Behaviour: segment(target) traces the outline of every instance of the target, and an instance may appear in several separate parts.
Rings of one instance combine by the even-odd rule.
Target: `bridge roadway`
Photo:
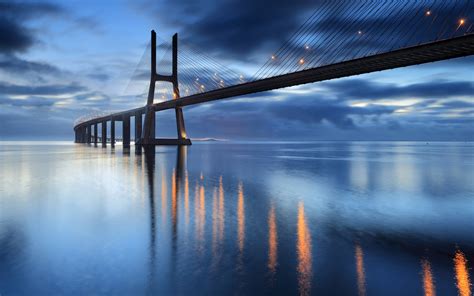
[[[345,77],[379,71],[438,61],[467,56],[474,54],[474,34],[470,34],[454,38],[419,45],[347,61],[291,73],[249,82],[223,88],[163,102],[153,104],[151,107],[155,112],[170,109],[213,101],[281,88]],[[80,123],[74,127],[75,130],[111,120],[120,122],[124,118],[146,113],[146,106],[120,112],[96,118]]]

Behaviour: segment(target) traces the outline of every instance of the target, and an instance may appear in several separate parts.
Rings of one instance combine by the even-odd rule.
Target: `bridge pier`
[[[110,138],[111,146],[113,149],[115,146],[115,121],[112,117],[111,122],[111,129],[110,134],[111,134]]]
[[[103,121],[101,124],[102,128],[102,133],[101,137],[102,135],[101,141],[102,139],[102,147],[105,148],[106,148],[107,140],[107,121]]]
[[[178,140],[182,142],[189,142],[189,144],[184,144],[186,145],[190,145],[191,143],[190,139],[187,139],[187,138],[184,121],[184,117],[183,112],[181,107],[177,107],[175,110],[176,115],[176,119],[177,129]]]
[[[130,147],[130,115],[124,115],[123,118],[123,126],[122,130],[123,134],[123,148],[125,149],[129,149]]]
[[[91,125],[87,125],[86,129],[85,142],[85,143],[90,144],[91,142]]]
[[[78,130],[79,136],[79,143],[85,143],[86,139],[86,129],[87,128],[83,127]]]
[[[135,115],[135,146],[140,145],[140,140],[142,137],[142,114],[141,112],[137,112]]]
[[[85,141],[85,132],[84,128],[81,128],[79,132],[79,137],[80,137],[79,141],[80,143],[84,143]]]
[[[96,122],[94,125],[94,145],[97,146],[98,140],[98,127]]]

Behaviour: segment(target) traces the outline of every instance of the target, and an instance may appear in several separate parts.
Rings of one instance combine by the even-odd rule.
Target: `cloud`
[[[62,9],[57,5],[49,3],[40,3],[14,2],[0,2],[0,53],[8,53],[23,52],[33,46],[37,40],[34,34],[34,30],[29,29],[26,22],[33,18],[40,18],[56,14],[61,13]]]
[[[314,96],[310,98],[288,100],[286,104],[278,103],[268,104],[268,112],[276,116],[276,120],[288,120],[297,122],[301,124],[320,124],[325,121],[326,121],[342,129],[352,128],[356,127],[351,117],[352,115],[357,116],[389,114],[394,112],[394,108],[379,106],[357,107],[353,107],[329,100]]]
[[[369,99],[373,100],[405,97],[434,98],[446,98],[460,96],[472,96],[474,93],[474,82],[470,81],[459,81],[437,80],[420,83],[415,83],[408,85],[399,85],[392,83],[385,83],[375,82],[364,79],[346,79],[337,81],[322,82],[320,85],[338,96],[341,100],[364,99]]]
[[[0,97],[0,105],[8,105],[18,107],[48,107],[53,106],[56,101],[56,100],[48,98],[40,97],[32,96],[34,97],[29,97],[26,99],[18,99],[4,98]]]
[[[111,76],[105,73],[89,73],[91,74],[87,74],[87,77],[91,78],[91,79],[100,81],[104,82],[109,80]]]
[[[84,30],[95,33],[103,33],[103,29],[100,22],[96,17],[90,16],[78,16],[80,17],[76,17],[73,21],[73,24],[77,27]]]
[[[165,1],[144,0],[135,5],[143,11],[147,11],[153,18],[164,22],[176,30],[181,28],[182,32],[180,38],[183,43],[197,44],[199,48],[205,48],[211,52],[219,52],[227,54],[227,58],[236,57],[244,57],[248,58],[250,54],[270,43],[274,46],[283,42],[290,32],[294,31],[302,22],[301,15],[307,15],[308,10],[315,7],[314,1],[304,0],[295,2],[280,0],[271,2],[265,1],[243,0],[221,1],[183,1],[178,4]]]
[[[373,4],[361,1],[291,1],[279,0],[270,2],[262,0],[196,1],[182,1],[178,3],[156,0],[141,0],[134,4],[140,10],[174,30],[181,30],[180,39],[185,43],[194,44],[212,54],[228,60],[236,58],[242,61],[251,61],[257,56],[267,56],[284,44],[295,50],[302,49],[302,45],[289,38],[314,12],[317,16],[309,21],[303,32],[298,36],[317,49],[317,56],[339,53],[334,58],[341,58],[347,55],[375,51],[386,51],[392,48],[398,48],[439,39],[449,38],[454,35],[459,36],[468,31],[468,27],[456,29],[456,22],[461,14],[470,20],[473,16],[472,4],[460,5],[458,1],[431,3],[430,8],[433,12],[432,17],[423,17],[427,5],[415,1],[403,3],[389,1]],[[454,20],[451,26],[446,20]],[[365,19],[362,24],[358,19]],[[361,37],[356,33],[361,30]]]
[[[25,60],[12,55],[0,55],[0,70],[6,72],[15,73],[24,75],[27,73],[31,73],[41,75],[58,75],[63,73],[60,69],[55,66],[42,62],[38,62]]]
[[[235,120],[230,120],[233,124],[241,118],[241,122],[237,125],[242,124],[255,127],[264,125],[271,129],[274,129],[281,125],[314,126],[329,124],[341,129],[353,129],[357,127],[354,121],[354,117],[379,116],[393,113],[396,108],[383,106],[352,107],[342,102],[335,100],[329,100],[317,95],[289,95],[283,100],[276,100],[268,99],[269,96],[267,92],[267,99],[262,99],[261,95],[258,100],[241,99],[213,104],[211,108],[207,107],[193,109],[192,113],[205,113],[198,116],[204,120],[198,124],[205,124],[209,121],[215,123],[226,124],[230,117]]]
[[[53,85],[55,84],[47,85],[33,86],[25,85],[21,85],[11,84],[4,82],[0,82],[0,93],[6,95],[59,95],[76,93],[82,91],[86,90],[86,88],[76,83],[72,83],[65,85]]]
[[[470,108],[468,109],[474,108],[474,102],[470,102],[454,100],[455,101],[447,101],[442,103],[443,107],[446,108],[461,109],[466,108]]]
[[[110,101],[110,97],[103,93],[98,91],[92,91],[94,92],[89,92],[76,95],[73,97],[75,100],[82,101],[90,101],[99,102]]]
[[[9,53],[17,51],[19,52],[24,51],[30,47],[33,44],[34,38],[22,25],[12,20],[7,19],[0,17],[0,52]]]

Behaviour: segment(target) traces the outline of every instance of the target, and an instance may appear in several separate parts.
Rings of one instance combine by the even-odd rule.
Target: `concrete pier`
[[[110,135],[111,146],[112,148],[115,147],[115,121],[113,118],[111,121],[111,132],[110,130],[111,137]]]
[[[102,136],[101,140],[102,144],[102,147],[105,148],[107,144],[107,121],[103,121],[101,124],[102,128],[101,136]]]
[[[141,112],[137,112],[135,115],[135,144],[137,145],[138,140],[141,139],[142,135],[142,114]]]
[[[130,115],[124,115],[123,118],[123,126],[122,130],[123,134],[123,148],[126,149],[130,148]]]
[[[97,146],[98,140],[98,127],[96,122],[94,125],[94,145]]]
[[[88,125],[86,128],[86,137],[85,142],[89,144],[91,143],[91,125]]]

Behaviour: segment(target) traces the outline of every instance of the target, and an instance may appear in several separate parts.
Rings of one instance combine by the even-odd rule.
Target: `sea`
[[[273,142],[227,141],[197,142],[187,147],[172,146],[124,150],[119,144],[115,148],[65,142],[5,142],[0,142],[0,295],[248,295],[472,295],[474,274],[474,142]]]

